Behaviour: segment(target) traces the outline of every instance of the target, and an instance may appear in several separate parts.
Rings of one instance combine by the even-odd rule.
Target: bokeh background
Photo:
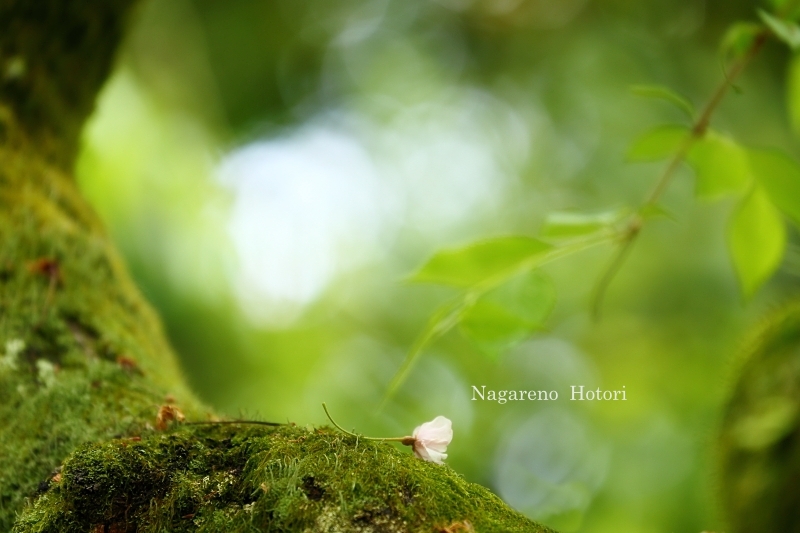
[[[733,0],[356,0],[147,0],[137,15],[115,71],[86,130],[78,168],[80,185],[107,223],[146,295],[159,309],[191,383],[208,404],[229,416],[324,424],[323,400],[342,424],[369,435],[399,436],[440,413],[453,419],[455,434],[447,463],[470,480],[489,486],[517,509],[563,531],[631,533],[718,530],[724,527],[714,499],[714,436],[737,355],[758,318],[797,294],[800,259],[795,238],[780,273],[750,302],[742,302],[725,246],[724,229],[732,202],[696,203],[690,171],[680,173],[663,201],[676,219],[650,222],[610,290],[601,322],[590,319],[589,296],[612,250],[600,247],[547,266],[560,296],[547,330],[492,360],[452,332],[429,348],[397,395],[381,413],[376,409],[394,372],[435,307],[452,294],[444,288],[406,283],[404,279],[437,249],[508,233],[535,234],[546,213],[558,209],[596,210],[638,204],[655,180],[660,164],[626,164],[625,149],[636,136],[657,125],[682,121],[681,113],[662,103],[638,98],[628,90],[633,84],[665,84],[702,105],[725,74],[718,44],[731,22],[754,18],[758,3]],[[714,118],[714,126],[750,146],[776,146],[798,152],[790,114],[794,71],[789,53],[771,44],[748,70]],[[494,389],[557,389],[561,401],[499,403],[471,401],[471,384]],[[626,403],[568,402],[571,384],[628,390]]]

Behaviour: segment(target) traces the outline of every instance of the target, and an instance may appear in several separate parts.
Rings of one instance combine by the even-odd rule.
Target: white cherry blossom
[[[419,458],[439,464],[442,464],[443,460],[447,458],[446,450],[453,438],[452,423],[449,419],[443,416],[438,416],[431,421],[426,422],[415,428],[412,434],[413,440],[412,448],[415,454]]]

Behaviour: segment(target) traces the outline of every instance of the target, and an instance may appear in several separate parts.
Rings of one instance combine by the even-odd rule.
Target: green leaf
[[[529,323],[509,312],[501,306],[493,302],[487,301],[479,301],[466,311],[460,323],[460,328],[463,334],[485,351],[493,353],[508,347],[526,338],[535,325]]]
[[[765,23],[777,38],[785,43],[793,50],[800,48],[800,27],[795,23],[791,21],[778,18],[760,9],[758,13],[763,22]]]
[[[503,278],[514,274],[523,264],[528,263],[532,267],[552,249],[552,245],[533,238],[521,236],[508,236],[475,243],[462,248],[439,251],[416,273],[409,280],[416,282],[428,282],[461,287],[470,287],[480,283],[494,280],[500,282]]]
[[[792,158],[778,151],[760,150],[749,150],[748,156],[751,172],[766,192],[773,203],[796,224],[800,225],[800,167]]]
[[[746,150],[730,138],[710,130],[703,138],[698,140],[687,155],[687,161],[694,168],[696,175],[695,193],[698,198],[714,198],[729,193],[739,193],[745,190],[752,179]]]
[[[672,104],[685,113],[690,120],[694,120],[695,110],[693,105],[689,100],[666,87],[657,85],[637,85],[632,87],[630,91],[639,96],[663,100]]]
[[[534,270],[516,276],[500,286],[486,293],[481,299],[485,301],[495,302],[526,321],[538,327],[543,324],[553,309],[556,299],[556,290],[551,278],[540,271]]]
[[[779,212],[771,202],[768,196],[760,187],[756,187],[751,193],[744,198],[735,211],[730,221],[728,231],[728,243],[743,295],[749,299],[763,283],[767,281],[779,266],[786,248],[786,228]]]
[[[532,271],[514,277],[508,282],[484,295],[462,313],[460,323],[461,332],[483,351],[491,355],[495,355],[528,337],[532,332],[541,328],[555,305],[556,293],[552,281],[541,272]]]
[[[628,161],[651,161],[668,158],[676,152],[684,141],[689,133],[687,127],[670,125],[659,127],[646,133],[635,141],[628,150],[627,157]]]
[[[720,49],[720,53],[725,57],[729,54],[735,58],[743,56],[752,46],[758,34],[762,31],[762,27],[758,24],[750,22],[737,22],[730,26],[726,32],[721,42]]]
[[[620,209],[591,214],[565,211],[548,213],[540,232],[540,236],[553,239],[578,237],[588,235],[609,228],[623,219],[628,211]]]

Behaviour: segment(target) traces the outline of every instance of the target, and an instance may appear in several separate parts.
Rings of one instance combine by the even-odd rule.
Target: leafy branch
[[[601,244],[616,243],[617,249],[593,291],[591,311],[598,317],[607,290],[624,264],[647,220],[665,215],[658,203],[684,162],[694,169],[696,197],[713,200],[731,194],[740,198],[728,225],[728,243],[742,293],[748,298],[770,278],[782,261],[787,241],[784,215],[800,227],[800,166],[789,157],[777,151],[749,149],[710,127],[713,115],[738,78],[772,36],[794,48],[800,48],[800,27],[793,20],[800,6],[800,0],[772,0],[778,10],[776,16],[760,11],[761,24],[747,22],[734,24],[723,39],[723,52],[733,56],[725,77],[698,115],[689,100],[664,87],[640,86],[632,89],[638,95],[667,101],[685,113],[690,119],[689,126],[660,126],[637,139],[628,150],[629,161],[668,160],[646,199],[634,210],[616,210],[598,213],[553,212],[547,216],[538,236],[508,236],[477,242],[460,248],[438,251],[409,280],[457,287],[462,292],[436,310],[412,346],[387,389],[383,405],[398,391],[427,346],[456,327],[481,351],[493,357],[541,329],[554,306],[556,294],[551,281],[540,269],[543,265]]]
[[[402,365],[389,384],[382,406],[390,399],[403,383],[426,347],[459,324],[464,334],[489,355],[494,355],[508,345],[525,338],[533,331],[541,329],[555,302],[555,291],[550,280],[538,268],[560,258],[619,238],[618,231],[598,226],[600,230],[585,238],[579,238],[558,247],[539,239],[518,236],[504,237],[475,243],[462,249],[438,252],[409,281],[430,282],[466,289],[460,295],[442,305],[435,311],[407,354]]]
[[[746,67],[759,52],[769,36],[769,32],[765,27],[754,36],[748,50],[738,58],[727,72],[727,76],[714,92],[712,96],[692,126],[689,133],[683,139],[650,193],[637,212],[633,214],[628,222],[627,230],[618,250],[597,284],[592,301],[592,311],[595,318],[599,317],[606,291],[628,256],[642,228],[644,221],[641,213],[657,206],[658,202],[694,145],[706,135],[713,115],[729,90]],[[665,91],[666,98],[674,102],[678,102],[681,108],[686,109],[685,100]]]

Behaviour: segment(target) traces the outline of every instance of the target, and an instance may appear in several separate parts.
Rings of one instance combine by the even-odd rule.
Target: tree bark
[[[448,467],[420,461],[384,443],[365,442],[326,428],[306,429],[292,426],[188,425],[179,420],[208,420],[211,414],[187,388],[156,316],[137,290],[94,213],[77,191],[71,172],[82,126],[111,67],[134,0],[0,0],[0,531],[30,532],[283,531],[551,531],[514,512],[486,489],[467,482]]]

